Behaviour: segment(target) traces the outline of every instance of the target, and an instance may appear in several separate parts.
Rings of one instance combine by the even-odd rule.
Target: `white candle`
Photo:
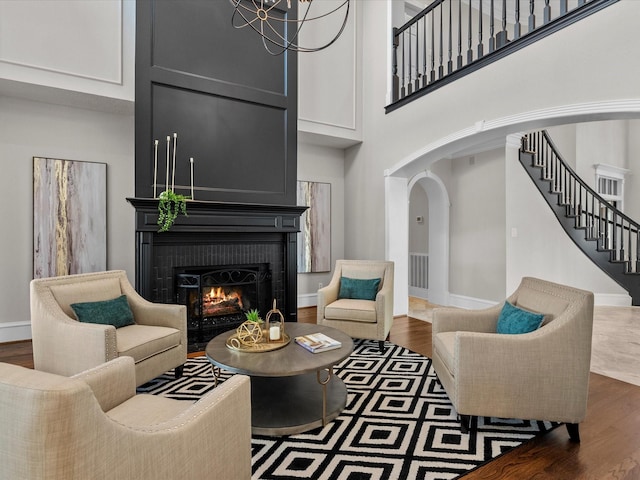
[[[280,325],[270,326],[270,340],[279,340],[280,338]]]
[[[191,200],[195,199],[194,198],[194,160],[192,156],[190,159],[190,166],[191,186]]]
[[[157,198],[157,162],[158,146],[159,142],[158,140],[154,140],[154,167],[153,188],[153,198]]]
[[[176,149],[177,137],[177,133],[174,133],[173,156],[173,161],[172,166],[173,164],[172,175],[172,183],[171,190],[174,191],[175,185],[175,176],[176,156]]]
[[[166,186],[165,191],[169,191],[169,179],[170,159],[170,136],[167,136],[166,158]]]

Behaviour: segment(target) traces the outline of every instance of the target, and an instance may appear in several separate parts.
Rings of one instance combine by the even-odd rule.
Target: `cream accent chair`
[[[468,310],[440,308],[434,310],[432,327],[433,339],[433,366],[438,377],[462,420],[463,430],[471,428],[473,416],[543,420],[566,423],[571,440],[580,442],[578,425],[586,416],[591,349],[594,298],[591,292],[525,276],[518,288],[507,300],[522,309],[545,314],[543,326],[532,332],[524,334],[495,334],[498,317],[504,304],[481,310]]]
[[[121,357],[70,378],[0,362],[0,478],[15,480],[136,480],[251,479],[251,409],[249,376],[235,375],[196,402],[169,399],[161,396],[144,394],[136,395],[136,375],[133,360],[129,357]]]
[[[182,375],[182,367],[187,357],[186,307],[182,305],[170,305],[151,303],[140,296],[128,281],[125,270],[112,271],[37,279],[31,280],[31,319],[34,362],[35,369],[66,376],[70,376],[121,356],[132,356],[136,365],[136,384],[141,385],[175,367],[176,378]],[[108,300],[118,297],[124,293],[134,316],[135,324],[116,329],[114,326],[78,322],[70,305],[74,303]]]
[[[355,338],[379,340],[380,351],[384,349],[384,343],[393,324],[393,307],[394,263],[390,261],[360,260],[337,260],[331,282],[325,287],[318,290],[317,295],[317,324],[336,328]],[[382,279],[375,300],[339,299],[340,283],[341,276],[356,279]]]

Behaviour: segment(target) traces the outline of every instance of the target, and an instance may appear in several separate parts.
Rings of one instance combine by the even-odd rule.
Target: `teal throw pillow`
[[[134,324],[133,314],[127,300],[126,295],[122,295],[114,299],[103,301],[76,303],[70,305],[79,321],[85,323],[92,323],[108,325],[112,325],[118,328]]]
[[[347,277],[341,277],[340,282],[340,288],[338,297],[341,299],[352,299],[375,300],[381,280],[380,278],[372,279],[355,279]]]
[[[543,321],[545,315],[524,310],[515,306],[508,302],[505,302],[504,306],[499,316],[497,326],[497,333],[506,334],[521,334],[531,332],[539,328]]]

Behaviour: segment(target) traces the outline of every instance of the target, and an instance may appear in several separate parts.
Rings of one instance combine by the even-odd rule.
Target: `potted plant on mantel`
[[[171,228],[179,214],[187,216],[186,201],[189,197],[180,194],[176,194],[173,190],[166,190],[159,194],[158,213],[159,213],[157,223],[159,226],[159,232],[166,232]]]

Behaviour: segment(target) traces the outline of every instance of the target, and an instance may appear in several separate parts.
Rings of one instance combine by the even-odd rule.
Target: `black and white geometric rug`
[[[552,429],[557,425],[547,422],[479,418],[477,431],[462,435],[455,411],[434,372],[429,358],[388,342],[386,351],[381,355],[377,342],[356,340],[354,353],[334,369],[348,387],[347,406],[338,418],[325,427],[307,433],[283,437],[253,436],[252,441],[252,479],[368,480],[381,479],[455,479],[540,434]],[[175,380],[171,371],[140,387],[137,392],[157,394],[178,399],[196,399],[214,388],[211,367],[205,356],[187,360],[183,378]]]

